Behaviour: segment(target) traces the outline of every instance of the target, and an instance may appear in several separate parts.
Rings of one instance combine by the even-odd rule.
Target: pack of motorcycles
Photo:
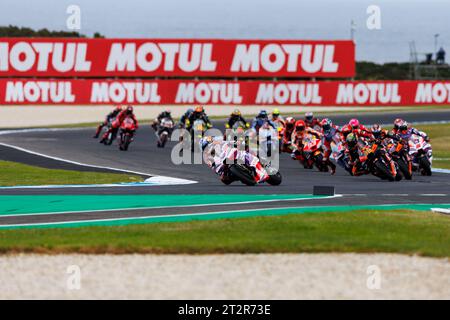
[[[431,176],[432,152],[430,143],[420,136],[412,134],[408,141],[403,140],[383,139],[374,140],[358,137],[358,149],[359,159],[366,159],[362,162],[352,162],[344,141],[337,136],[331,143],[332,153],[331,157],[341,167],[351,175],[371,174],[381,179],[390,181],[411,180],[414,171],[422,175]],[[259,135],[268,132],[269,137],[257,139],[258,143],[266,143],[264,155],[256,154],[246,147],[246,151],[257,157],[269,173],[275,177],[276,185],[281,183],[281,174],[271,166],[270,161],[265,160],[269,154],[274,151],[270,131],[249,129],[242,122],[238,122],[224,135],[224,140],[236,144],[236,138],[244,130],[246,139],[251,134]],[[194,142],[199,142],[208,127],[202,120],[196,120],[192,125],[188,123],[181,123],[176,126],[172,118],[163,118],[154,130],[157,138],[157,148],[163,148],[170,139],[173,131],[176,127],[190,129],[191,137],[191,146],[192,152],[196,146]],[[323,160],[324,156],[323,140],[312,134],[305,134],[302,140],[302,157],[296,159],[307,169],[315,168],[322,172],[328,172],[329,168]],[[133,121],[124,121],[120,127],[118,137],[120,150],[126,151],[133,140],[136,129]],[[252,182],[256,174],[254,168],[245,164],[228,171],[237,172],[236,168],[242,172],[233,178],[235,179],[221,180],[226,184],[238,180],[245,184],[250,185],[257,184]],[[289,152],[298,151],[298,147],[290,143],[283,143],[284,128],[281,124],[274,133],[278,136],[280,152]],[[109,137],[109,144],[111,144],[115,137]]]

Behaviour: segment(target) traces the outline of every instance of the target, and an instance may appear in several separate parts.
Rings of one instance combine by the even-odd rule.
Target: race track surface
[[[166,214],[178,214],[226,210],[292,206],[331,205],[441,203],[450,203],[450,176],[445,173],[435,173],[430,177],[414,176],[412,181],[387,182],[371,176],[352,177],[338,167],[336,175],[303,169],[298,162],[291,160],[288,154],[281,154],[280,159],[280,171],[283,176],[283,182],[280,186],[260,185],[251,188],[236,182],[229,186],[223,185],[206,165],[174,165],[171,161],[171,143],[164,149],[157,148],[155,136],[148,123],[142,123],[137,135],[128,152],[121,152],[116,144],[109,146],[100,145],[92,136],[93,128],[63,129],[52,131],[41,131],[19,132],[0,135],[0,159],[14,161],[43,167],[76,170],[109,171],[105,169],[83,167],[41,157],[13,149],[6,145],[11,145],[54,157],[61,158],[86,164],[140,172],[150,176],[159,175],[199,181],[195,184],[174,186],[150,186],[128,187],[36,189],[0,189],[0,195],[69,194],[248,194],[311,194],[314,185],[334,186],[337,193],[343,197],[317,200],[243,204],[209,208],[145,209],[130,212],[122,211],[91,213],[65,214],[54,216],[13,217],[0,219],[0,225],[15,223],[93,219],[116,217],[146,216]],[[401,116],[410,122],[437,121],[450,121],[450,111],[437,111],[433,112],[416,112],[402,113]],[[387,113],[382,115],[374,114],[357,115],[363,124],[384,123],[392,123],[399,113]],[[341,125],[350,119],[352,115],[337,115],[332,117],[334,123]],[[224,127],[224,121],[215,121],[214,125],[220,129]]]

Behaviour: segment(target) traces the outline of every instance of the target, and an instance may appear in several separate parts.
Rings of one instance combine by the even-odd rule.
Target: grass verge
[[[340,213],[320,213],[205,221],[197,221],[181,223],[164,223],[106,227],[6,230],[0,231],[0,253],[34,252],[39,253],[109,253],[113,254],[136,253],[268,253],[331,252],[362,252],[369,253],[376,252],[414,254],[438,257],[450,257],[450,217],[429,212],[400,210],[391,212],[371,210]]]
[[[125,174],[87,172],[53,169],[49,169],[12,162],[0,160],[0,186],[14,186],[25,185],[29,186],[36,185],[53,185],[76,184],[103,184],[127,182],[138,182],[144,180],[140,177],[135,175]]]

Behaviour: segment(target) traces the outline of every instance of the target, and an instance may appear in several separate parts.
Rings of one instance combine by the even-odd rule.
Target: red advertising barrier
[[[355,73],[355,44],[351,41],[250,40],[186,39],[84,39],[62,38],[0,38],[0,77],[166,77],[289,77],[353,77]]]
[[[160,80],[147,81],[133,80],[110,80],[96,79],[74,80],[0,79],[0,105],[29,104],[64,104],[68,105],[83,104],[138,104],[147,105],[170,104],[184,104],[249,105],[294,105],[317,106],[376,106],[387,105],[391,106],[416,105],[441,105],[450,104],[450,81],[374,81],[352,82],[347,81],[291,82],[245,81],[204,81]]]

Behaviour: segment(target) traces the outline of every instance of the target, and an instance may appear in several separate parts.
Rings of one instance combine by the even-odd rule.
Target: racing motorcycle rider
[[[285,122],[284,118],[280,115],[280,112],[278,108],[275,108],[272,112],[271,117],[270,115],[270,120],[275,123],[275,124],[280,125],[284,127],[285,126]]]
[[[261,110],[257,116],[253,119],[251,127],[253,129],[257,132],[258,132],[261,127],[266,123],[268,123],[271,127],[275,129],[277,128],[276,124],[269,119],[268,115],[266,110]]]
[[[206,125],[207,128],[211,128],[213,126],[212,125],[202,106],[197,106],[191,114],[188,119],[188,125],[186,125],[186,127],[189,131],[191,129],[194,122],[199,119],[204,121]]]
[[[126,109],[122,110],[117,116],[115,120],[112,124],[110,129],[104,134],[100,142],[101,143],[106,143],[108,138],[108,134],[112,133],[112,140],[114,140],[117,135],[119,129],[123,122],[126,118],[132,118],[135,124],[137,130],[138,128],[138,122],[134,113],[134,109],[130,104]]]
[[[181,117],[179,123],[179,128],[184,128],[186,126],[186,122],[194,111],[192,108],[189,108]]]
[[[102,129],[110,123],[110,121],[111,121],[116,118],[119,113],[123,110],[121,106],[119,105],[115,107],[113,111],[112,111],[108,114],[103,122],[99,125],[93,138],[97,139],[99,136]]]
[[[162,120],[162,119],[167,118],[173,121],[173,119],[171,115],[171,111],[169,110],[163,110],[153,122],[151,125],[152,128],[156,131]]]
[[[358,139],[356,133],[349,133],[346,138],[346,143],[347,147],[346,152],[348,153],[350,161],[349,163],[352,168],[350,173],[354,176],[358,176],[367,173],[367,168],[363,165],[367,159],[366,155],[360,157],[359,152]]]
[[[218,137],[214,138],[210,137],[206,137],[201,140],[202,149],[204,152],[204,157],[207,156],[206,163],[219,177],[220,175],[222,182],[230,178],[225,174],[226,162],[229,161],[240,161],[254,168],[256,173],[255,180],[258,184],[269,179],[269,176],[257,157],[246,151],[243,148],[235,147],[233,142],[223,141],[223,137]]]
[[[291,144],[292,134],[294,130],[296,120],[292,117],[287,117],[285,123],[285,129],[283,133],[281,144],[281,151],[284,152],[291,152]]]
[[[320,127],[320,122],[318,118],[314,117],[313,113],[311,112],[306,112],[304,121],[306,126],[310,128]]]
[[[418,135],[424,138],[425,141],[429,143],[430,139],[426,133],[422,132],[411,126],[409,126],[408,122],[404,120],[398,119],[396,120],[401,120],[401,122],[397,122],[397,124],[394,123],[394,126],[393,133],[397,135],[402,139],[407,140],[409,140],[412,135]]]
[[[241,114],[240,110],[239,109],[235,109],[231,114],[226,124],[225,125],[226,129],[228,129],[232,128],[235,123],[239,122],[239,121],[243,123],[246,128],[248,128],[250,125]]]
[[[304,161],[303,150],[303,138],[305,134],[312,134],[318,137],[318,138],[322,138],[322,134],[319,132],[311,128],[306,126],[305,121],[301,120],[295,121],[295,128],[292,134],[291,141],[292,145],[296,149],[291,153],[291,157],[295,160],[299,160],[304,163],[305,169],[307,166]]]
[[[332,151],[331,144],[332,142],[339,143],[341,135],[338,127],[334,125],[330,119],[326,118],[321,121],[322,132],[323,136],[322,142],[323,140],[323,150],[324,148],[323,157],[323,161],[325,165],[331,167],[331,174],[334,175],[336,171],[336,166],[330,159]]]
[[[350,120],[348,124],[352,128],[352,132],[358,136],[356,137],[361,137],[370,139],[373,138],[371,131],[364,126],[365,125],[360,124],[359,120],[355,118],[354,118]]]

